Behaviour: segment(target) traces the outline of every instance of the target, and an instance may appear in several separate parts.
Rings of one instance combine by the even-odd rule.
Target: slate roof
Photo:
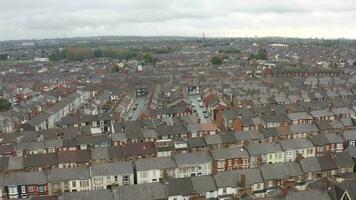
[[[96,160],[105,160],[109,159],[109,148],[107,147],[96,147],[91,150],[91,159],[95,161]]]
[[[291,125],[289,126],[289,130],[293,132],[294,133],[300,133],[317,132],[319,130],[318,127],[317,127],[313,124],[299,124],[301,125],[297,124],[299,125]]]
[[[33,154],[27,155],[24,159],[24,167],[27,168],[40,168],[56,166],[58,165],[58,157],[56,153],[49,153],[47,154]]]
[[[149,184],[128,185],[126,185],[118,187],[118,189],[114,191],[114,199],[117,200],[128,200],[139,199],[152,200],[163,199],[167,199],[168,195],[167,197],[166,185],[164,185],[160,183],[147,183]]]
[[[42,172],[19,172],[10,174],[5,177],[6,178],[5,181],[6,185],[43,185],[47,184],[47,177],[45,172],[41,171]]]
[[[90,191],[72,192],[67,192],[63,194],[62,195],[62,196],[58,198],[61,199],[61,197],[65,200],[112,200],[114,199],[113,192],[112,194],[111,190],[92,190],[94,191]]]
[[[155,158],[146,158],[135,161],[136,170],[139,171],[143,171],[155,169],[171,169],[176,167],[176,165],[174,161],[171,157],[159,157]]]
[[[210,162],[212,162],[212,158],[209,153],[205,152],[194,152],[192,153],[187,153],[175,155],[175,157],[174,158],[178,167],[183,166],[188,166],[200,164],[204,164]]]
[[[318,161],[322,171],[326,171],[333,170],[337,169],[336,163],[335,162],[330,155],[325,155],[327,156],[317,157],[317,159]]]
[[[8,168],[10,170],[17,170],[24,169],[24,158],[22,157],[9,157]]]
[[[4,171],[8,169],[9,158],[5,157],[0,157],[0,172]]]
[[[76,150],[74,151],[64,151],[58,152],[58,164],[69,163],[88,163],[91,159],[91,155],[90,150]]]
[[[304,173],[313,172],[321,172],[322,170],[319,163],[317,158],[315,157],[311,157],[313,158],[306,158],[301,160],[300,163],[301,167],[304,172]]]
[[[348,131],[344,131],[342,134],[343,138],[347,141],[352,140],[356,140],[356,130],[346,130]]]
[[[331,194],[332,199],[341,199],[342,195],[343,196],[346,190],[349,196],[350,196],[350,200],[355,199],[356,199],[356,181],[354,180],[347,180],[340,183],[334,184],[330,187],[332,187],[330,191],[330,196]]]
[[[213,177],[209,175],[210,176],[197,176],[191,177],[192,184],[193,186],[193,190],[199,194],[206,194],[204,193],[209,192],[215,191],[217,190],[214,179]]]
[[[252,143],[247,146],[247,149],[249,153],[251,156],[264,155],[270,153],[281,152],[282,150],[279,144],[277,143]]]
[[[333,116],[334,114],[330,111],[326,109],[321,109],[323,110],[314,110],[310,111],[310,114],[314,117],[320,117],[329,116]]]
[[[329,134],[324,134],[316,135],[312,136],[311,140],[312,142],[315,146],[319,146],[327,144],[338,143],[343,143],[344,141],[342,137],[338,134],[334,133],[327,133]]]
[[[236,172],[238,171],[228,171],[224,172],[221,172],[217,173],[214,177],[217,188],[225,188],[229,187],[236,188],[239,186],[239,174]]]
[[[311,141],[305,138],[297,138],[299,139],[295,139],[283,140],[279,141],[279,143],[283,150],[294,149],[311,148],[313,148],[314,147]]]
[[[167,190],[168,196],[180,196],[180,195],[184,196],[188,196],[193,193],[193,187],[192,182],[190,177],[188,178],[179,178],[171,179],[168,181]]]
[[[271,164],[267,165],[263,165],[261,168],[261,172],[264,179],[265,180],[273,180],[277,179],[278,180],[290,177],[302,176],[303,174],[302,170],[298,162],[287,162],[285,163]]]
[[[312,116],[306,112],[298,112],[294,113],[290,113],[288,114],[288,118],[293,121],[295,120],[306,119],[312,119]]]
[[[237,141],[254,140],[260,140],[265,139],[265,137],[261,132],[257,131],[243,131],[241,132],[237,132],[235,133],[235,137]]]
[[[188,142],[190,146],[190,148],[206,147],[207,145],[207,144],[204,137],[193,137],[195,138],[190,138],[188,141]]]
[[[336,153],[335,156],[335,163],[338,168],[349,167],[350,167],[354,166],[354,162],[352,158],[348,152],[344,151],[345,152]]]
[[[91,172],[92,176],[105,176],[114,175],[129,174],[133,174],[133,167],[132,162],[128,161],[129,162],[117,162],[100,164],[92,165],[91,168]]]
[[[178,126],[166,127],[162,127],[155,129],[155,130],[159,136],[163,136],[176,135],[182,135],[187,134],[187,128],[184,126],[180,125]]]
[[[285,196],[285,200],[331,200],[331,199],[327,192],[322,190],[314,189],[310,189],[312,190],[300,191],[290,191],[286,197]]]
[[[148,155],[152,154],[156,154],[156,150],[155,145],[153,142],[140,142],[138,143],[130,143],[126,144],[123,148],[124,149],[125,157],[132,156]]]
[[[209,135],[205,137],[205,138],[207,145],[222,144],[222,141],[220,135]]]
[[[54,183],[59,183],[64,181],[73,180],[85,180],[90,179],[90,175],[89,170],[88,168],[56,168],[49,171],[48,172],[48,181]]]
[[[111,159],[120,160],[124,160],[125,158],[124,150],[123,150],[122,146],[112,146],[108,147],[109,158]]]
[[[260,169],[256,168],[252,168],[254,169],[248,169],[238,170],[238,174],[241,175],[245,175],[245,184],[246,186],[250,186],[254,184],[260,183],[264,183],[264,181],[261,174]]]
[[[223,160],[227,159],[242,158],[247,158],[250,156],[245,148],[231,147],[229,148],[216,149],[212,151],[212,156],[214,160]]]

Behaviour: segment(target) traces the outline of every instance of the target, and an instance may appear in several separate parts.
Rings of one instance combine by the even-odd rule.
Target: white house
[[[220,172],[215,175],[214,178],[217,188],[217,192],[219,199],[223,200],[224,199],[232,199],[230,198],[238,193],[239,183],[239,176],[237,172],[238,171],[228,171],[226,172]]]
[[[176,169],[176,165],[172,158],[170,157],[159,157],[157,158],[148,158],[142,159],[135,161],[135,165],[137,176],[137,184],[147,183],[158,182],[164,178],[173,177]]]
[[[134,174],[132,162],[116,162],[112,163],[107,163],[94,165],[90,167],[90,171],[92,183],[92,189],[94,190],[107,189],[111,189],[113,185],[114,186],[126,185],[130,185],[134,184]]]
[[[210,154],[206,152],[192,152],[194,153],[189,153],[179,154],[174,157],[175,160],[177,165],[177,168],[175,172],[175,178],[178,178],[195,176],[210,175],[211,173],[212,158]]]
[[[63,168],[53,169],[49,171],[48,172],[48,180],[49,184],[48,185],[49,195],[54,195],[66,192],[73,192],[86,191],[91,190],[91,182],[89,170],[88,168],[83,168],[80,167],[76,168]]]
[[[301,138],[299,139],[285,140],[279,141],[280,144],[282,148],[285,153],[285,162],[296,161],[297,155],[299,155],[303,158],[315,157],[315,148],[311,141],[305,138]]]

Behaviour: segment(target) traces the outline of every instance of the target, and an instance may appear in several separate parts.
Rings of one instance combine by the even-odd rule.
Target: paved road
[[[125,120],[134,121],[138,119],[139,115],[145,108],[145,100],[147,100],[143,97],[140,97],[136,99],[130,109],[127,113],[124,118]],[[134,110],[134,107],[136,107],[136,110]],[[131,119],[130,117],[131,115]]]
[[[203,107],[200,107],[199,105],[200,103],[198,99],[200,98],[200,95],[193,95],[189,96],[189,99],[191,103],[191,106],[194,102],[195,106],[196,107],[192,107],[192,109],[198,111],[195,113],[197,113],[201,121],[201,123],[204,123],[212,121],[211,120],[209,116],[209,118],[205,118],[203,111],[206,110],[205,106],[203,103]],[[210,117],[210,115],[207,110],[207,112],[209,115]]]

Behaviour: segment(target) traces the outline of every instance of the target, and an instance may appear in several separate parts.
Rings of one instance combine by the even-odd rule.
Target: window
[[[80,181],[80,186],[81,188],[85,188],[89,187],[89,184],[87,180],[83,180],[85,181]]]
[[[108,185],[109,184],[111,183],[111,177],[106,177]]]
[[[279,153],[277,154],[278,160],[281,160],[283,156],[282,157],[282,153]]]
[[[25,194],[26,192],[26,186],[21,186],[21,193]]]
[[[338,143],[337,145],[336,143],[336,148],[339,149],[343,149],[343,144],[342,143]]]
[[[18,187],[9,187],[9,193],[10,195],[17,194],[18,193],[17,188]]]
[[[147,173],[145,172],[141,172],[140,175],[141,178],[146,178],[147,177]]]
[[[349,145],[351,146],[355,146],[355,140],[351,140],[353,141],[349,141]]]
[[[114,176],[114,181],[117,182],[118,180],[118,176]]]
[[[39,192],[43,193],[44,191],[45,193],[45,187],[43,186],[39,186]]]
[[[268,158],[269,156],[269,160],[272,160],[273,158],[273,154],[269,154]]]
[[[307,154],[309,155],[313,154],[313,149],[307,149]]]
[[[102,178],[95,178],[94,180],[94,184],[97,185],[101,185],[102,183]]]
[[[268,187],[272,187],[273,185],[273,181],[268,181]]]
[[[49,147],[49,149],[48,149],[50,153],[54,153],[55,151],[54,147]]]
[[[69,181],[65,181],[64,183],[64,187],[67,188],[69,187],[68,182]]]
[[[257,183],[259,184],[256,184],[256,190],[261,190],[262,189],[261,184]]]
[[[127,176],[123,176],[122,178],[123,184],[129,184],[129,176],[125,175]]]
[[[329,151],[329,145],[326,145],[325,147],[325,151]]]
[[[292,157],[292,151],[287,151],[286,154],[287,152],[287,157]]]
[[[318,146],[319,152],[323,152],[324,151],[324,147],[323,146],[319,146],[319,148]]]
[[[72,181],[72,187],[76,187],[76,181]]]

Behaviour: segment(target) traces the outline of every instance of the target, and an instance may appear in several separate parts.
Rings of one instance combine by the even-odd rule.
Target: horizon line
[[[83,36],[55,37],[33,38],[12,39],[4,40],[0,40],[1,43],[5,42],[26,41],[30,41],[51,40],[55,40],[76,39],[85,38],[106,37],[128,37],[149,38],[157,38],[161,37],[178,38],[203,38],[202,36],[198,36],[170,35],[128,35],[130,34],[124,35],[113,35],[107,34],[109,35],[95,35]],[[270,38],[291,39],[312,40],[356,40],[356,38],[338,37],[303,37],[281,36],[275,35],[277,36],[257,36],[259,35],[251,36],[208,36],[205,34],[204,38],[207,39],[235,39],[233,38],[240,39],[257,39]]]

